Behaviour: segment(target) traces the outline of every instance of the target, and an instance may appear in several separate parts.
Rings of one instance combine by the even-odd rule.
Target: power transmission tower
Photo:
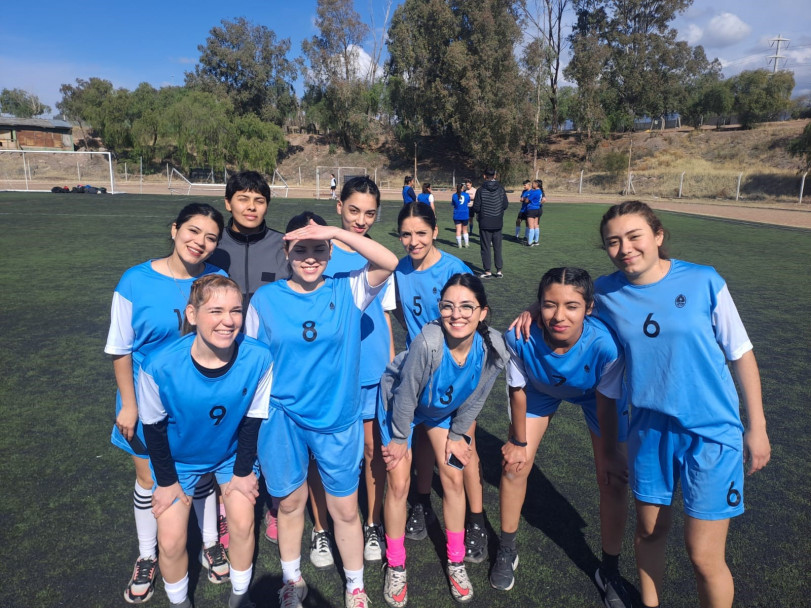
[[[781,43],[787,43],[791,40],[784,38],[778,33],[778,37],[774,39],[770,39],[770,47],[775,48],[775,54],[768,57],[769,62],[773,64],[773,73],[777,73],[776,72],[779,66],[779,62],[781,59],[785,60],[786,56],[780,54],[780,47]]]

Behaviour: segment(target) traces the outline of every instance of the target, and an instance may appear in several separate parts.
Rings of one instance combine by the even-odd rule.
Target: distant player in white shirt
[[[610,208],[603,217],[600,228],[604,248],[619,271],[596,280],[596,314],[614,330],[625,351],[629,394],[632,411],[628,445],[632,489],[636,498],[637,526],[635,544],[642,602],[647,606],[658,606],[665,568],[665,554],[674,492],[680,482],[683,497],[685,543],[695,571],[700,606],[731,607],[735,586],[724,556],[730,518],[744,512],[743,489],[744,463],[750,475],[768,464],[770,454],[758,368],[750,342],[724,281],[714,269],[668,258],[662,246],[666,235],[663,225],[647,204],[632,200]],[[744,430],[739,413],[739,398],[726,362],[731,362],[747,415],[748,428]]]
[[[243,317],[241,288],[231,279],[217,275],[208,275],[194,282],[185,312],[184,337],[152,353],[144,360],[138,382],[139,414],[143,427],[156,486],[152,497],[153,513],[157,517],[160,567],[170,605],[174,608],[191,608],[188,593],[187,529],[190,511],[190,497],[201,478],[214,474],[221,488],[229,525],[232,593],[229,600],[229,608],[247,608],[254,605],[247,599],[254,551],[254,507],[258,493],[258,480],[254,470],[260,421],[267,417],[272,377],[272,358],[267,346],[240,333]]]
[[[145,603],[153,594],[157,563],[157,522],[150,511],[153,485],[142,428],[138,423],[138,409],[136,389],[140,365],[148,354],[180,337],[183,318],[191,286],[195,278],[212,273],[226,274],[221,269],[206,263],[219,242],[223,229],[223,217],[217,210],[207,204],[191,203],[181,210],[171,227],[173,249],[167,257],[151,259],[126,271],[116,287],[111,308],[111,323],[104,352],[111,355],[118,390],[116,396],[116,418],[111,437],[112,443],[132,456],[137,474],[133,497],[136,528],[139,544],[139,556],[123,597],[129,603]],[[211,480],[205,479],[197,489],[198,499],[193,502],[202,529],[209,579],[213,582],[228,581],[228,562],[217,538],[216,504]]]

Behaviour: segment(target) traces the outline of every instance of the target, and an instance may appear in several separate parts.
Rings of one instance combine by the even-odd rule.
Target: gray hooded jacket
[[[422,393],[431,381],[442,360],[444,349],[444,335],[439,319],[426,324],[412,343],[409,350],[400,353],[388,366],[381,379],[381,394],[385,410],[393,408],[392,425],[392,440],[397,443],[406,443],[411,431],[411,425]],[[482,409],[496,379],[510,359],[502,334],[491,327],[487,329],[494,352],[485,352],[485,363],[476,388],[454,414],[449,433],[449,439],[459,440],[468,430]],[[483,341],[483,348],[487,351],[487,344]]]

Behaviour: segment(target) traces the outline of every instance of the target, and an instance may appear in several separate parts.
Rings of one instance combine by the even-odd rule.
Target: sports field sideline
[[[168,248],[168,225],[182,205],[200,197],[119,195],[100,196],[0,193],[0,346],[0,484],[0,543],[8,550],[0,568],[0,605],[6,607],[125,606],[121,595],[136,553],[131,507],[132,473],[128,459],[109,444],[115,387],[110,360],[103,353],[113,289],[123,270],[148,258],[164,255]],[[811,541],[807,531],[811,491],[809,391],[809,325],[811,231],[661,212],[662,219],[672,235],[670,249],[674,257],[715,266],[726,279],[753,342],[762,372],[765,404],[773,450],[772,463],[746,483],[747,512],[732,522],[727,557],[736,582],[736,606],[803,606],[811,595]],[[579,410],[565,406],[554,420],[536,461],[519,535],[520,562],[513,591],[502,593],[491,589],[487,581],[489,562],[467,568],[476,592],[475,606],[599,606],[599,596],[591,580],[599,555],[597,500],[588,436]],[[493,310],[492,326],[502,329],[535,294],[538,279],[547,268],[566,264],[585,267],[594,277],[612,270],[598,244],[597,225],[606,204],[547,204],[541,223],[541,246],[530,250],[505,238],[505,279],[486,283]],[[499,450],[507,432],[503,379],[495,388],[479,420],[478,436],[485,474],[485,511],[491,528],[491,552],[498,529]],[[408,544],[411,606],[452,606],[441,564],[445,546],[440,527],[434,528],[429,541]],[[680,517],[672,531],[664,596],[668,606],[693,606],[696,598],[692,570],[682,547]],[[260,607],[276,606],[279,583],[278,550],[260,537],[252,597]],[[311,591],[305,606],[342,606],[342,581],[337,571],[314,571],[304,557],[303,566]],[[309,208],[338,223],[330,201],[273,199],[268,222],[279,230],[294,213]],[[440,246],[480,270],[478,238],[471,239],[471,249],[455,250],[449,206],[439,202]],[[198,608],[225,605],[229,589],[209,584],[192,560],[192,595]],[[399,204],[385,202],[382,221],[371,230],[375,239],[402,255],[393,227]],[[369,567],[365,578],[373,607],[382,606],[382,574]],[[631,514],[620,569],[631,584],[636,582],[631,543]],[[161,587],[149,606],[167,606]],[[505,234],[511,233],[512,207],[505,218]]]

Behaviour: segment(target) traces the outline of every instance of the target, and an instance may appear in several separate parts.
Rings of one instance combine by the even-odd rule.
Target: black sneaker
[[[514,584],[514,572],[519,562],[519,558],[515,547],[506,547],[500,543],[494,565],[490,574],[490,583],[493,588],[498,590],[507,591],[513,588]]]
[[[406,538],[413,540],[422,540],[428,536],[427,526],[431,525],[436,520],[436,515],[430,507],[426,509],[420,502],[410,509],[406,525]]]
[[[473,563],[481,563],[487,556],[487,552],[488,538],[486,530],[475,523],[470,523],[466,526],[465,533],[465,540],[464,538],[466,553],[463,561]]]
[[[631,608],[632,605],[630,596],[618,573],[606,576],[600,568],[598,568],[594,577],[598,587],[603,593],[603,599],[604,605],[608,608]]]

